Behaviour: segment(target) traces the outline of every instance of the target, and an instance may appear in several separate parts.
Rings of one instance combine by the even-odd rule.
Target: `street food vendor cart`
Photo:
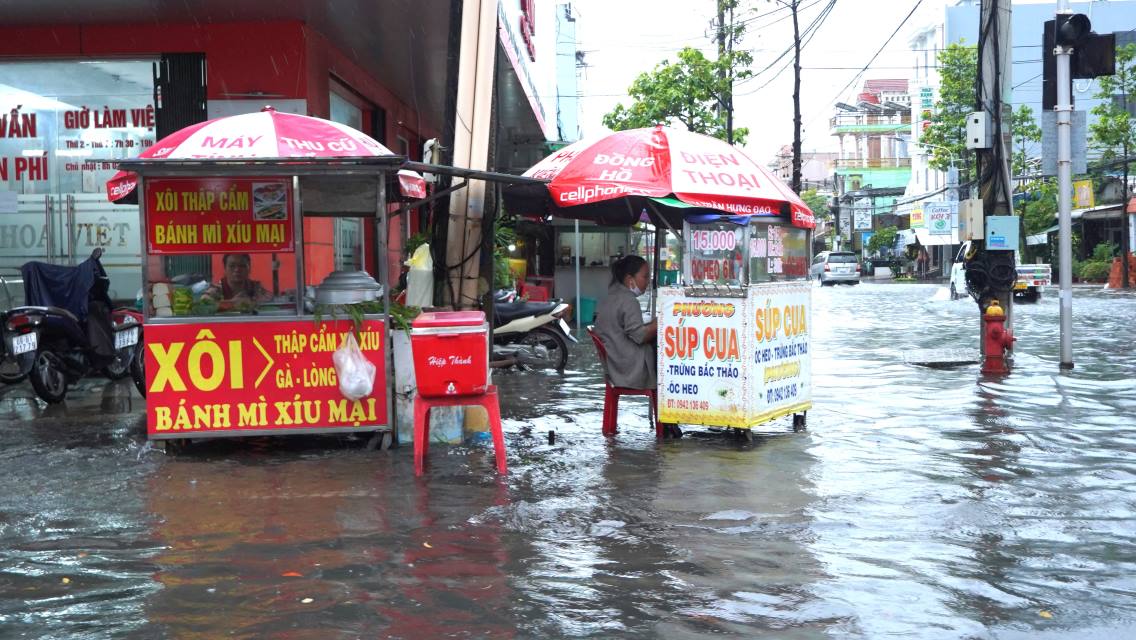
[[[794,427],[803,427],[805,413],[811,406],[810,364],[811,286],[808,279],[810,230],[794,226],[779,216],[739,216],[698,214],[685,217],[683,225],[684,248],[682,279],[678,285],[659,288],[656,315],[658,319],[658,416],[663,422],[749,429],[785,415],[795,414]]]
[[[403,160],[360,132],[316,118],[267,112],[219,119],[187,128],[155,144],[146,157],[120,163],[122,172],[107,184],[111,200],[132,192],[140,205],[143,235],[144,390],[147,397],[147,436],[155,440],[277,434],[364,432],[381,433],[381,447],[392,441],[391,357],[387,322],[389,303],[387,240],[387,192],[414,176],[398,172]],[[376,372],[371,394],[357,399],[346,399],[339,389],[332,355],[352,331]],[[223,135],[225,122],[254,116],[273,120],[277,135],[265,135],[265,128],[235,122],[230,131],[256,131],[272,143],[261,151],[250,136]],[[249,145],[235,157],[224,157],[226,145]]]
[[[815,222],[811,210],[787,186],[739,150],[720,140],[685,131],[658,126],[617,132],[601,138],[574,143],[543,160],[523,175],[547,181],[542,186],[518,185],[505,189],[506,206],[518,213],[584,219],[607,225],[652,224],[656,231],[653,289],[645,311],[657,320],[657,414],[662,422],[735,428],[752,437],[752,428],[792,413],[794,428],[802,428],[811,400],[810,365],[810,285],[807,277]],[[659,249],[667,232],[680,238],[682,274],[677,284],[659,288]]]

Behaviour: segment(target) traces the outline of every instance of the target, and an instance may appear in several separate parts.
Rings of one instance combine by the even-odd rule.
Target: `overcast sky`
[[[827,128],[836,101],[849,99],[862,85],[864,79],[910,78],[913,58],[907,40],[914,29],[940,20],[947,0],[838,0],[802,51],[802,150],[834,150],[836,142]],[[625,91],[639,73],[650,70],[664,58],[675,60],[674,53],[686,45],[701,48],[713,57],[717,47],[709,40],[710,22],[716,7],[715,0],[572,0],[579,16],[577,39],[588,65],[581,84],[581,123],[585,136],[602,132],[601,117],[619,102],[629,103]],[[773,65],[774,60],[793,45],[792,24],[782,0],[742,0],[742,9],[734,18],[749,20],[743,46],[753,52],[755,72],[771,67],[755,79],[735,87],[735,124],[751,129],[747,151],[759,163],[772,159],[782,145],[791,144],[793,137],[792,52]],[[831,0],[800,0],[799,22],[802,33],[816,18]],[[863,76],[847,86],[898,28],[898,32]]]

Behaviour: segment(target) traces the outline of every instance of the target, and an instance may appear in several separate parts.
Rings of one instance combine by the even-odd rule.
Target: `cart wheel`
[[[793,428],[794,432],[799,432],[804,431],[807,427],[807,411],[802,413],[793,415]]]
[[[665,427],[664,436],[665,438],[679,439],[683,437],[683,432],[677,423],[668,423]]]
[[[754,440],[754,437],[752,429],[742,429],[743,437],[747,444],[752,444]]]
[[[166,455],[175,455],[185,453],[189,446],[189,439],[172,439],[162,441]]]

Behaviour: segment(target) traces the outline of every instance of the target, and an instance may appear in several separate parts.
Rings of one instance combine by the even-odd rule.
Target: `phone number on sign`
[[[798,385],[793,383],[771,388],[766,390],[766,400],[767,404],[771,404],[777,402],[794,398],[798,396]]]
[[[709,410],[710,406],[708,401],[677,399],[667,399],[666,404],[667,408],[675,409],[698,410],[704,411]]]

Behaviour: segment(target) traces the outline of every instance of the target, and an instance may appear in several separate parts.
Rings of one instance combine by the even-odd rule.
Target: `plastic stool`
[[[422,475],[424,471],[425,459],[429,446],[429,416],[431,408],[447,406],[481,406],[487,411],[489,425],[493,439],[498,473],[504,474],[507,472],[505,443],[501,426],[498,396],[496,386],[490,384],[484,394],[437,397],[429,397],[415,396],[414,407],[415,414],[414,425],[414,449],[415,475]]]
[[[666,434],[666,429],[663,424],[658,421],[657,410],[657,394],[656,389],[636,389],[616,386],[612,384],[607,368],[607,353],[606,348],[599,336],[595,331],[593,325],[589,325],[586,329],[593,341],[599,358],[604,369],[605,387],[602,432],[603,436],[611,436],[617,434],[617,422],[619,398],[624,395],[637,396],[646,396],[649,400],[649,420],[655,428],[657,438],[664,438]]]

